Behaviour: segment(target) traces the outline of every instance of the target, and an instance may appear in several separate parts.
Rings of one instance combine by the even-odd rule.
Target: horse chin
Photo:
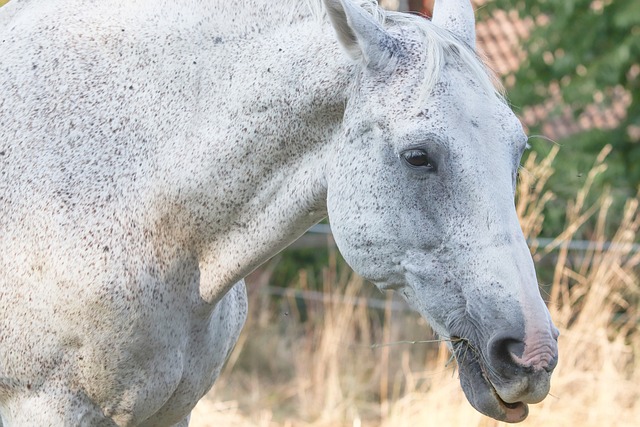
[[[460,382],[465,395],[472,406],[480,412],[494,419],[510,423],[515,423],[523,421],[528,415],[528,405],[522,402],[506,403],[498,394],[495,388],[486,375],[485,368],[479,360],[474,354],[466,354],[466,352],[471,350],[467,348],[463,349],[458,348],[457,354]]]

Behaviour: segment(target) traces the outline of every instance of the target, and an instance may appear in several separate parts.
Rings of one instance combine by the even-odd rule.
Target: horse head
[[[325,0],[325,5],[341,46],[353,64],[354,76],[331,168],[327,171],[327,207],[337,245],[352,268],[382,289],[396,289],[432,326],[437,333],[447,341],[457,358],[461,384],[470,403],[479,411],[497,419],[512,422],[522,421],[528,414],[527,404],[540,402],[549,392],[551,374],[557,362],[557,332],[539,292],[533,262],[517,217],[513,202],[518,166],[528,142],[521,125],[495,86],[476,54],[473,11],[468,0],[437,1],[433,21],[413,16],[381,12],[344,0]]]

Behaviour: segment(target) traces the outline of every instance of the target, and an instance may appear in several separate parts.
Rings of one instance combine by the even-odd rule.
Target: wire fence
[[[565,247],[570,250],[575,251],[601,250],[616,251],[623,251],[633,253],[640,252],[640,244],[636,243],[630,245],[628,244],[623,245],[610,242],[603,242],[584,240],[561,241],[551,238],[537,238],[535,239],[528,239],[527,242],[530,246],[534,246],[541,250],[555,251]],[[329,224],[316,224],[307,231],[307,235],[319,235],[332,236],[331,228]],[[313,239],[308,239],[310,246]]]

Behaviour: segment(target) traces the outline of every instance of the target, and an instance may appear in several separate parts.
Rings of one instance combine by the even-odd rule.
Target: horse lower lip
[[[500,406],[503,406],[504,410],[504,414],[503,421],[511,423],[519,422],[525,419],[528,414],[528,407],[525,403],[518,401],[509,403],[503,400],[500,396],[495,388],[491,382],[486,376],[484,372],[484,366],[483,368],[483,376],[492,394],[495,398]]]
[[[460,356],[458,360],[461,384],[470,403],[479,411],[495,419],[511,423],[519,422],[525,419],[528,414],[528,406],[523,402],[518,401],[509,403],[503,400],[490,380],[486,371],[486,366],[480,362],[480,358]],[[463,340],[458,338],[454,343],[456,355],[465,355],[467,351],[475,351]]]

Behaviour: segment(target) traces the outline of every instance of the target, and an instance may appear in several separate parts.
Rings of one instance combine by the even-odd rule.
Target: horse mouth
[[[461,385],[466,397],[472,406],[481,413],[500,421],[515,423],[523,421],[528,416],[528,405],[523,402],[514,402],[510,403],[503,400],[490,380],[487,366],[483,361],[481,354],[466,340],[452,337],[453,352],[457,360]]]

